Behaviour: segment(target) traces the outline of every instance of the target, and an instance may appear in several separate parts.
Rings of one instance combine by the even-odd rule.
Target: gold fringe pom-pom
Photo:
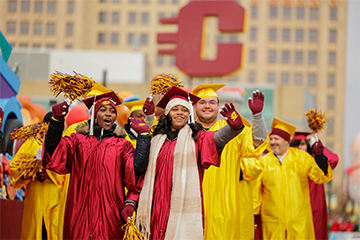
[[[147,240],[145,236],[139,231],[135,225],[135,220],[134,218],[130,218],[126,221],[128,222],[122,226],[122,230],[124,231],[124,235],[123,240]]]
[[[320,111],[315,110],[317,109],[310,109],[304,114],[306,115],[309,128],[312,130],[312,133],[317,133],[317,132],[326,128],[326,119],[328,118],[327,113],[323,113]]]
[[[56,71],[56,72],[51,74],[48,84],[53,95],[56,97],[61,93],[63,93],[65,97],[71,101],[71,103],[76,99],[90,92],[94,84],[94,80],[86,75],[79,74],[74,71],[75,75],[73,76]]]
[[[20,140],[24,141],[30,139],[34,139],[38,141],[43,141],[44,136],[48,127],[48,124],[44,122],[40,123],[37,123],[29,125],[16,129],[10,134],[10,138],[14,140]]]
[[[34,180],[36,178],[36,174],[41,168],[41,161],[36,158],[35,155],[32,155],[23,153],[18,155],[16,159],[12,160],[14,161],[14,165],[17,169],[18,170],[20,175],[26,179],[32,178],[30,179]]]
[[[159,74],[161,75],[156,75],[151,81],[151,88],[150,93],[154,95],[154,94],[159,95],[164,95],[171,87],[175,86],[181,88],[185,87],[178,80],[177,76],[166,74]]]

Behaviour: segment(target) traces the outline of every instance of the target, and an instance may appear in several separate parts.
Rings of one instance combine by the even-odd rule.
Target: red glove
[[[239,113],[236,111],[234,106],[231,102],[229,106],[229,104],[225,104],[225,106],[220,113],[223,117],[224,116],[229,126],[234,129],[237,130],[241,129],[243,125],[243,123]]]
[[[319,154],[323,152],[324,151],[324,147],[321,141],[320,140],[319,138],[318,141],[316,141],[312,147],[313,148],[313,152],[316,154]]]
[[[146,100],[143,106],[143,111],[145,114],[146,115],[152,115],[154,113],[155,109],[155,105],[153,101],[149,96],[147,99],[146,97]]]
[[[141,119],[129,118],[130,125],[135,131],[135,132],[139,134],[144,133],[150,133],[150,129],[149,128],[146,124],[144,120],[145,119]]]
[[[61,121],[63,121],[68,112],[69,108],[69,105],[64,101],[63,103],[57,104],[52,107],[53,116],[56,120]]]
[[[0,110],[0,130],[2,127],[3,121],[4,113],[1,107]]]
[[[40,170],[42,171],[38,170],[40,171],[36,172],[36,177],[35,179],[41,182],[46,181],[44,180],[49,179],[49,177],[45,170]]]
[[[263,93],[258,90],[255,91],[257,92],[253,91],[253,99],[249,98],[248,105],[249,103],[249,107],[253,114],[254,115],[260,112],[262,112],[264,104],[264,97]]]
[[[121,212],[121,216],[124,221],[127,222],[127,219],[132,217],[132,216],[134,212],[135,208],[132,204],[129,204],[125,206]]]

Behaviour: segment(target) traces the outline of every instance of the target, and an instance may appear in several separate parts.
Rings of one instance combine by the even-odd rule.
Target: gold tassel
[[[327,127],[326,124],[327,121],[325,120],[328,118],[327,113],[323,113],[320,111],[315,110],[317,109],[310,109],[304,114],[307,116],[307,120],[309,128],[312,130],[312,133],[316,133],[321,130],[322,130]]]
[[[181,88],[185,87],[178,80],[177,76],[166,74],[159,74],[161,75],[156,75],[151,81],[151,88],[150,93],[154,95],[154,94],[159,95],[164,95],[171,87],[175,86]]]
[[[145,236],[138,230],[134,223],[135,221],[135,219],[133,218],[128,218],[127,221],[127,223],[122,226],[122,230],[124,231],[124,235],[123,240],[147,240]]]
[[[61,93],[64,93],[65,98],[69,99],[71,103],[76,99],[89,93],[94,84],[94,80],[86,75],[83,75],[74,71],[75,75],[73,76],[56,71],[56,72],[51,74],[48,84],[53,95],[56,97]]]
[[[20,175],[26,179],[32,178],[33,181],[36,177],[36,173],[41,169],[41,161],[37,159],[35,155],[25,154],[27,153],[21,153],[23,154],[19,154],[17,158],[12,161],[14,161],[14,165],[17,169],[18,170]]]
[[[29,139],[35,139],[36,141],[40,141],[40,143],[42,142],[45,135],[46,131],[48,127],[48,124],[44,122],[40,122],[42,123],[37,123],[29,125],[16,129],[10,134],[10,138],[14,140],[20,140],[25,141]]]

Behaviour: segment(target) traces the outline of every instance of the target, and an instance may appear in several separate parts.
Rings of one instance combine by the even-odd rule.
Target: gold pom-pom
[[[147,240],[145,236],[138,230],[134,223],[134,218],[128,218],[127,223],[122,226],[122,230],[124,231],[124,235],[123,240]]]
[[[19,173],[23,178],[27,179],[32,178],[30,179],[34,180],[36,176],[36,174],[41,168],[41,161],[37,159],[36,159],[35,155],[32,155],[23,153],[16,156],[18,157],[13,160],[14,162],[14,166],[18,169]]]
[[[325,128],[326,128],[326,119],[328,118],[327,113],[323,113],[320,111],[315,110],[317,109],[310,109],[304,114],[307,116],[307,120],[309,128],[312,130],[312,133],[316,133],[321,130]]]
[[[46,131],[48,127],[48,124],[44,122],[40,122],[42,123],[37,123],[29,125],[16,129],[10,134],[10,138],[14,140],[20,140],[24,141],[30,139],[34,139],[38,141],[42,142],[45,135]]]
[[[184,87],[178,79],[177,76],[166,74],[159,74],[161,75],[156,75],[151,81],[151,88],[150,93],[154,95],[154,94],[159,95],[164,95],[171,87],[175,86],[181,88],[183,88]]]
[[[56,97],[61,93],[64,93],[65,98],[69,99],[71,103],[76,99],[83,95],[85,95],[90,91],[94,84],[94,80],[86,75],[79,74],[74,71],[75,75],[73,76],[56,71],[56,72],[51,74],[48,84],[53,95]]]

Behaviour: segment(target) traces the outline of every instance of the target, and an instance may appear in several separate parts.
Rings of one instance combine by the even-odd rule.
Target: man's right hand
[[[145,102],[143,106],[143,111],[145,114],[146,115],[151,115],[153,114],[155,110],[155,106],[154,102],[152,98],[148,97]]]
[[[63,103],[57,104],[52,107],[53,117],[54,118],[59,121],[63,121],[69,110],[69,105],[64,101]]]

